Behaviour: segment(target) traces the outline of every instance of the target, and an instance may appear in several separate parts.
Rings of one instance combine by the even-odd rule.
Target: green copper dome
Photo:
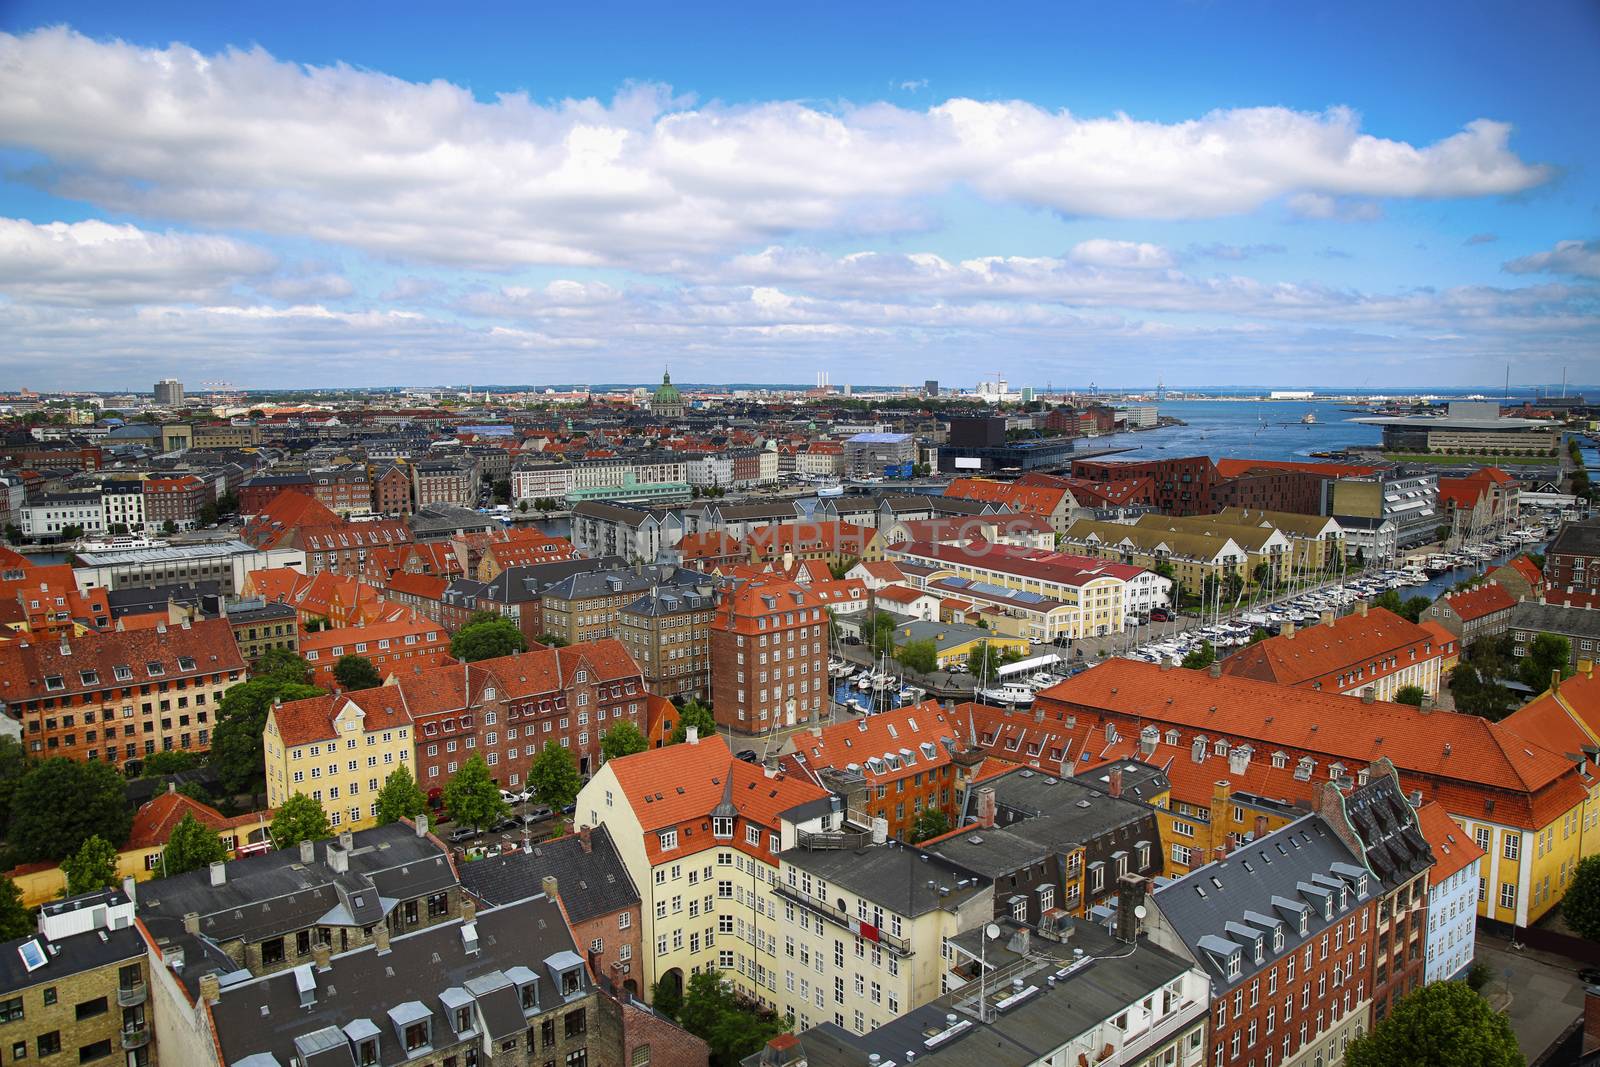
[[[653,405],[658,408],[663,405],[682,405],[682,395],[677,388],[671,384],[669,371],[664,373],[662,383],[653,395]]]

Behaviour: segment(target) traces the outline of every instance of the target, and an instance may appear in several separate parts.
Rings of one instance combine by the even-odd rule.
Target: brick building
[[[404,467],[397,463],[373,464],[369,469],[369,475],[373,511],[378,514],[394,517],[403,517],[412,513],[412,484],[410,475]]]
[[[714,597],[697,589],[652,589],[620,611],[617,635],[641,668],[646,686],[651,693],[671,699],[709,700],[710,690],[710,623],[716,608]]]
[[[751,580],[724,594],[711,624],[711,677],[713,708],[717,723],[739,733],[762,733],[776,727],[819,721],[826,705],[827,617],[820,600],[805,587],[777,578]]]
[[[431,504],[444,504],[472,507],[477,506],[481,485],[480,467],[476,460],[462,457],[419,460],[411,466],[415,507],[421,508]]]
[[[151,477],[144,482],[144,508],[146,524],[158,530],[164,529],[169,521],[175,529],[193,529],[198,523],[202,506],[213,499],[209,483],[193,475],[181,475],[173,477]]]
[[[1279,635],[1253,644],[1222,661],[1222,674],[1267,681],[1280,685],[1362,696],[1370,689],[1377,700],[1392,700],[1401,689],[1415,685],[1431,696],[1438,695],[1445,651],[1432,631],[1381,608],[1368,610],[1363,601],[1355,614],[1301,628],[1286,623]]]
[[[297,547],[306,553],[306,574],[314,574],[324,571],[345,575],[361,575],[367,559],[374,551],[406,544],[411,541],[411,532],[404,522],[396,520],[375,521],[299,526],[280,542],[281,547]]]
[[[1217,511],[1227,507],[1315,515],[1321,514],[1327,477],[1311,471],[1268,468],[1253,468],[1235,475],[1220,477],[1211,492],[1212,510]]]
[[[1546,582],[1552,589],[1567,589],[1579,592],[1600,593],[1600,518],[1586,521],[1565,523],[1559,530],[1546,551],[1544,573]]]
[[[1213,491],[1219,479],[1218,469],[1208,456],[1192,456],[1144,461],[1122,461],[1087,459],[1074,460],[1071,469],[1073,477],[1102,482],[1123,482],[1144,478],[1151,478],[1153,501],[1158,509],[1170,515],[1189,515],[1206,514],[1214,510]]]
[[[1509,626],[1513,611],[1518,602],[1517,598],[1495,581],[1489,581],[1478,586],[1458,592],[1447,592],[1433,603],[1423,614],[1424,618],[1437,621],[1465,645],[1481,637],[1498,635],[1505,632]]]
[[[209,750],[215,710],[224,691],[244,678],[245,666],[227,620],[213,619],[133,631],[62,635],[40,641],[23,638],[0,645],[0,676],[6,713],[20,722],[23,743],[36,758],[61,756],[118,763],[169,750]]]
[[[246,599],[229,606],[226,616],[242,657],[247,664],[252,664],[268,651],[277,648],[298,653],[300,628],[296,609],[291,605],[280,603],[269,603],[264,600]]]
[[[365,625],[327,629],[301,635],[299,645],[301,654],[312,667],[314,685],[329,687],[336,685],[333,673],[339,659],[346,654],[358,655],[368,659],[381,676],[411,674],[435,668],[449,661],[450,638],[440,625],[425,619],[406,619],[393,622],[372,622]]]

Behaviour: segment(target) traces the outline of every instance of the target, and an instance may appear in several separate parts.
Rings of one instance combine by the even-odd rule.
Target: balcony
[[[140,1025],[124,1027],[120,1032],[120,1045],[124,1050],[131,1051],[145,1047],[150,1041],[150,1032],[147,1025],[141,1024]]]
[[[133,1007],[145,1003],[147,999],[147,986],[145,982],[141,981],[127,986],[119,986],[117,994],[117,1002],[120,1007]]]
[[[777,895],[802,907],[853,934],[859,921],[851,915],[784,884],[780,883],[773,887]],[[910,943],[879,928],[877,941],[903,957],[911,956],[912,952]]]

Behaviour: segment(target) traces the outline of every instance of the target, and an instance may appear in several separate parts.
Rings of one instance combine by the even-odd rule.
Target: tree
[[[306,840],[321,840],[333,835],[321,801],[302,793],[295,793],[288,797],[279,808],[272,821],[270,831],[274,846],[280,850],[291,848]]]
[[[151,778],[180,773],[194,768],[200,765],[200,758],[194,753],[184,750],[174,750],[152,753],[144,758],[140,777]]]
[[[461,825],[468,825],[480,830],[504,816],[509,808],[489,774],[487,765],[481,756],[475,755],[468,759],[443,789],[443,801],[449,817]],[[533,772],[530,768],[529,778],[531,782]]]
[[[227,790],[238,792],[253,789],[264,780],[264,762],[262,738],[268,714],[275,701],[290,702],[322,695],[322,690],[308,685],[285,680],[279,675],[267,675],[233,686],[227,690],[218,706],[211,744],[210,762]]]
[[[402,818],[414,818],[427,810],[427,799],[416,783],[408,768],[402,764],[388,775],[377,797],[377,821],[381,825],[395,822]]]
[[[1580,861],[1560,905],[1563,918],[1570,927],[1581,936],[1591,941],[1600,940],[1600,856],[1590,856]]]
[[[1403,604],[1399,593],[1393,589],[1388,589],[1375,598],[1372,606],[1385,610],[1397,615],[1401,614],[1403,610]]]
[[[307,685],[312,683],[312,673],[309,663],[291,650],[283,648],[273,648],[265,652],[257,659],[250,672],[252,680],[267,678]]]
[[[925,841],[946,833],[951,829],[948,818],[942,808],[930,807],[925,809],[919,814],[914,822],[911,833],[911,841],[915,843]]]
[[[1503,718],[1516,700],[1510,690],[1482,673],[1473,663],[1459,663],[1451,672],[1448,682],[1457,711],[1495,721]]]
[[[691,698],[679,712],[679,721],[672,735],[670,743],[677,744],[687,740],[687,729],[694,726],[698,731],[697,736],[703,738],[711,736],[716,730],[716,723],[712,711]]]
[[[529,767],[527,779],[538,801],[558,811],[573,803],[583,783],[576,762],[569,749],[565,745],[547,743]]]
[[[763,1048],[769,1039],[787,1029],[786,1024],[771,1013],[737,998],[715,969],[709,968],[692,976],[679,1012],[680,1023],[685,1029],[707,1042],[711,1050],[711,1061],[714,1067],[736,1067],[742,1060]]]
[[[1525,1063],[1508,1020],[1494,1010],[1464,982],[1430,982],[1401,999],[1386,1018],[1369,1033],[1351,1043],[1345,1058],[1346,1067],[1391,1067],[1402,1063],[1410,1067],[1522,1067]]]
[[[24,535],[20,527],[12,523],[6,523],[4,527],[4,532],[5,538],[9,543],[18,544],[24,540]]]
[[[354,653],[347,653],[338,660],[333,669],[334,678],[345,691],[353,692],[377,687],[383,684],[382,677],[369,659]]]
[[[1522,682],[1536,692],[1542,692],[1550,687],[1553,674],[1558,671],[1563,679],[1571,674],[1571,645],[1567,637],[1549,633],[1540,633],[1533,639],[1526,654],[1517,670]]]
[[[220,517],[216,502],[207,501],[201,505],[198,514],[198,520],[202,525],[207,526],[216,524]]]
[[[218,833],[201,823],[190,813],[186,813],[169,835],[163,854],[163,870],[167,877],[206,867],[211,863],[226,860],[226,850]]]
[[[117,870],[118,852],[115,846],[97,834],[86,838],[75,854],[64,858],[61,865],[66,877],[65,895],[70,897],[92,892],[118,883]]]
[[[1272,635],[1266,629],[1258,627],[1253,630],[1247,644],[1254,644],[1267,639]]]
[[[1412,623],[1419,623],[1423,614],[1431,605],[1432,601],[1423,596],[1413,596],[1405,599],[1402,604],[1398,613]]]
[[[1259,586],[1263,586],[1267,584],[1272,574],[1272,569],[1269,563],[1263,561],[1256,564],[1252,571],[1252,578],[1255,584]]]
[[[569,644],[568,640],[560,635],[551,633],[546,631],[539,634],[536,639],[538,643],[549,648],[558,648],[567,647]]]
[[[998,668],[1014,662],[1021,658],[1021,653],[1014,648],[996,645],[983,640],[967,658],[968,667],[973,675],[992,682],[996,679]]]
[[[7,736],[0,738],[0,837],[8,837],[14,793],[23,776],[33,763],[23,745],[16,739]]]
[[[32,765],[18,782],[12,798],[12,815],[9,838],[19,861],[60,860],[76,852],[86,839],[94,835],[113,842],[125,841],[132,822],[125,799],[123,777],[112,765],[98,761],[76,761],[57,756]]]
[[[37,923],[23,903],[20,891],[14,882],[8,877],[0,876],[0,939],[9,940],[24,937],[37,932]]]
[[[1210,641],[1202,641],[1201,645],[1187,654],[1181,662],[1183,668],[1191,670],[1206,670],[1217,660],[1215,649]]]
[[[1414,685],[1408,685],[1400,688],[1393,698],[1394,702],[1418,707],[1422,705],[1427,696],[1426,692],[1422,687]]]
[[[906,669],[927,675],[937,669],[938,662],[936,645],[930,638],[906,642],[895,653],[896,658]]]
[[[623,721],[615,724],[601,736],[601,748],[603,759],[607,761],[647,750],[648,741],[642,732],[631,722]]]
[[[515,623],[504,617],[491,612],[476,612],[468,623],[455,633],[451,641],[451,654],[456,659],[465,662],[473,662],[527,651],[528,646],[525,637]]]
[[[868,622],[866,634],[871,651],[876,655],[892,651],[896,629],[895,619],[887,611],[874,611]]]
[[[508,504],[511,498],[512,488],[509,479],[498,479],[493,486],[493,496],[497,504]]]
[[[651,1004],[655,1009],[671,1018],[676,1018],[681,1010],[684,1002],[681,980],[675,976],[671,977],[664,975],[653,984],[651,996]]]
[[[847,556],[834,563],[829,565],[829,571],[834,580],[843,580],[846,574],[860,562],[859,557],[855,556]]]

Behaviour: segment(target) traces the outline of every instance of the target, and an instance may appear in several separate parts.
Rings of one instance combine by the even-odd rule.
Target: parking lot
[[[553,813],[549,808],[526,799],[510,801],[510,813],[494,825],[480,829],[461,825],[448,818],[443,808],[430,812],[433,832],[461,855],[473,847],[500,851],[521,846],[525,841],[535,843],[562,835],[569,828],[570,807],[563,813]]]

